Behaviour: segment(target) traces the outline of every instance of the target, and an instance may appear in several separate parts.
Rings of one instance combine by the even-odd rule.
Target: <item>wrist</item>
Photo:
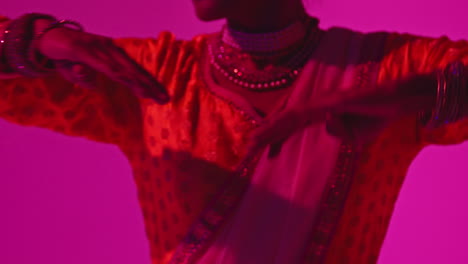
[[[63,28],[67,25],[72,25],[78,30],[82,30],[81,26],[75,22],[65,20],[59,21],[49,15],[34,13],[21,16],[17,19],[11,21],[7,28],[3,50],[8,66],[16,72],[29,77],[39,77],[51,73],[55,70],[53,60],[68,59],[67,54],[70,55],[71,46],[69,33],[73,30]],[[55,34],[59,31],[59,35]]]
[[[436,72],[437,82],[435,95],[435,99],[431,110],[420,113],[419,120],[425,127],[431,129],[440,127],[447,124],[456,122],[466,117],[468,110],[467,104],[468,98],[467,71],[466,66],[461,62],[453,62],[446,66],[445,69]]]
[[[36,33],[36,37],[32,44],[32,48],[39,54],[51,60],[74,60],[73,55],[74,55],[73,48],[74,45],[73,40],[78,32],[79,34],[84,30],[80,24],[73,21],[65,20],[60,21],[37,21],[37,25],[35,27]]]
[[[32,51],[41,56],[52,59],[63,59],[61,58],[54,58],[54,53],[50,51],[57,48],[53,42],[55,38],[50,38],[46,37],[51,33],[52,29],[45,33],[43,33],[49,26],[55,22],[54,20],[44,19],[37,19],[34,24],[34,36],[42,35],[40,39],[33,40],[31,47]],[[46,48],[50,46],[53,48]]]
[[[36,22],[39,20],[55,20],[55,18],[49,15],[34,13],[30,13],[13,20],[11,20],[5,32],[3,50],[8,66],[15,72],[28,77],[38,77],[53,71],[52,63],[49,61],[41,61],[37,60],[36,54],[32,48],[35,38]]]
[[[8,65],[6,58],[4,49],[5,39],[5,32],[10,22],[11,21],[7,20],[5,21],[1,21],[0,24],[0,72],[3,73],[8,73],[12,72],[11,68]]]
[[[40,45],[42,37],[41,39],[35,39],[42,33],[40,32],[42,32],[53,23],[56,21],[52,19],[37,19],[34,23],[32,30],[34,31],[33,35],[29,49],[29,60],[33,62],[37,65],[44,66],[51,63],[50,58],[40,50]],[[49,65],[49,68],[53,66]]]

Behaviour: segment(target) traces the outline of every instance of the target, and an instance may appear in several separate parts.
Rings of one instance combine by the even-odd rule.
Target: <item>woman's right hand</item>
[[[170,98],[163,85],[156,80],[153,76],[128,56],[124,50],[114,44],[111,38],[79,31],[63,27],[59,27],[51,30],[44,34],[37,45],[37,49],[41,54],[50,59],[56,61],[57,70],[66,78],[72,81],[79,82],[83,82],[85,86],[92,87],[92,83],[93,76],[97,73],[101,73],[105,75],[109,78],[131,89],[136,96],[155,100],[158,104],[163,104],[168,102]],[[36,23],[36,31],[39,31],[49,25],[51,21],[45,20],[38,20]]]

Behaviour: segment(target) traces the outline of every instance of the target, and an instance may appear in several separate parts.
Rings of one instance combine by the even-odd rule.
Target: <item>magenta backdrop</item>
[[[116,147],[64,136],[41,129],[20,127],[0,120],[0,212],[0,263],[7,264],[84,264],[149,264],[149,254],[128,162]],[[379,264],[412,263],[468,263],[466,247],[468,243],[468,215],[465,210],[468,199],[466,189],[468,182],[466,161],[468,156],[468,143],[456,146],[427,148],[414,161],[404,186],[379,260]],[[160,30],[171,30],[181,37],[186,38],[198,33],[216,30],[220,23],[203,24],[195,19],[189,0],[134,0],[130,1],[94,0],[69,1],[57,0],[16,0],[3,2],[0,13],[13,17],[26,12],[39,11],[81,21],[89,31],[116,37],[123,36],[155,36]],[[381,30],[406,32],[432,36],[447,35],[455,39],[468,38],[467,0],[307,0],[307,6],[311,13],[320,18],[324,27],[339,25],[363,31]]]

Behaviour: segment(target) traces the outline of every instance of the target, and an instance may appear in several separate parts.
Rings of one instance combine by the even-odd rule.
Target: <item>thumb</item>
[[[97,86],[95,84],[97,77],[97,72],[92,69],[84,64],[61,60],[62,61],[56,61],[56,66],[57,70],[64,78],[73,83],[88,89],[93,89]]]

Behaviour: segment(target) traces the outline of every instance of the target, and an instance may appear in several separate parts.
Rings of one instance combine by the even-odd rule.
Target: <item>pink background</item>
[[[0,263],[5,264],[75,264],[107,264],[149,264],[149,255],[129,166],[123,155],[114,146],[101,144],[64,136],[41,129],[16,126],[0,120],[0,239]],[[466,211],[468,178],[466,162],[468,158],[468,143],[456,146],[427,148],[414,161],[404,186],[379,260],[379,264],[412,263],[468,263],[468,253],[466,249],[468,242],[468,215]],[[77,20],[83,23],[89,31],[115,37],[124,36],[154,37],[160,30],[172,30],[184,39],[197,33],[215,31],[221,23],[202,23],[196,20],[189,0],[133,0],[129,1],[93,0],[70,1],[54,0],[16,0],[3,2],[0,13],[12,17],[31,11],[39,11]],[[321,19],[323,28],[336,25],[364,31],[382,30],[406,32],[432,36],[447,35],[454,39],[468,38],[468,2],[464,0],[448,0],[442,1],[418,0],[306,0],[309,11]]]

